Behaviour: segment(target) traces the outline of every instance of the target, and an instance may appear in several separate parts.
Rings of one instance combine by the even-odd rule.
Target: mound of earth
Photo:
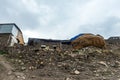
[[[8,77],[11,77],[15,79],[13,79],[7,78],[6,80],[120,80],[120,58],[119,49],[113,50],[103,50],[98,48],[92,47],[87,47],[82,49],[74,51],[62,51],[60,52],[56,51],[52,51],[48,50],[31,48],[29,50],[23,51],[25,50],[15,49],[18,51],[7,51],[9,52],[5,57],[9,63],[7,63],[4,65],[8,64],[13,67],[11,68],[7,70],[6,70],[4,74],[9,75]],[[5,70],[5,67],[1,66],[0,70],[1,72]],[[1,78],[0,80],[2,80]],[[2,79],[4,80],[6,79]]]

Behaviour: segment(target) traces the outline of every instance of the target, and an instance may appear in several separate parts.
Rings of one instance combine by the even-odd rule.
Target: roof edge
[[[0,25],[15,25],[16,28],[22,33],[21,29],[14,23],[0,23]]]

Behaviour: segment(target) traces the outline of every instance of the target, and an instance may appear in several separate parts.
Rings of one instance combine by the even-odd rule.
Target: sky
[[[21,30],[22,30],[24,37],[26,43],[29,37],[30,38],[36,38],[55,39],[60,39],[64,40],[65,39],[69,39],[73,37],[78,34],[83,33],[88,33],[99,34],[103,36],[104,38],[108,38],[111,36],[120,36],[120,29],[119,31],[120,25],[120,0],[0,0],[0,23],[16,23]]]

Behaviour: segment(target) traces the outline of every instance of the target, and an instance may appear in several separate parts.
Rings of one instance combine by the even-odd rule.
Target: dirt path
[[[64,78],[53,78],[47,77],[49,78],[44,77],[34,76],[33,77],[34,73],[32,75],[31,73],[25,74],[26,73],[16,71],[14,67],[10,65],[12,65],[9,61],[8,62],[4,56],[0,55],[0,80],[64,80]]]
[[[14,69],[6,59],[1,55],[0,56],[0,80],[25,80],[25,76],[24,73],[18,72],[17,73]]]

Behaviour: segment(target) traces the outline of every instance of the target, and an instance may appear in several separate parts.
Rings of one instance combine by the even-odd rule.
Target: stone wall
[[[28,45],[31,46],[42,48],[56,49],[63,50],[67,50],[72,48],[71,44],[66,42],[62,42],[62,40],[53,40],[49,39],[51,40],[47,39],[36,39],[32,38],[34,39],[29,39],[28,41]]]
[[[0,46],[8,46],[10,43],[10,34],[0,34]]]

